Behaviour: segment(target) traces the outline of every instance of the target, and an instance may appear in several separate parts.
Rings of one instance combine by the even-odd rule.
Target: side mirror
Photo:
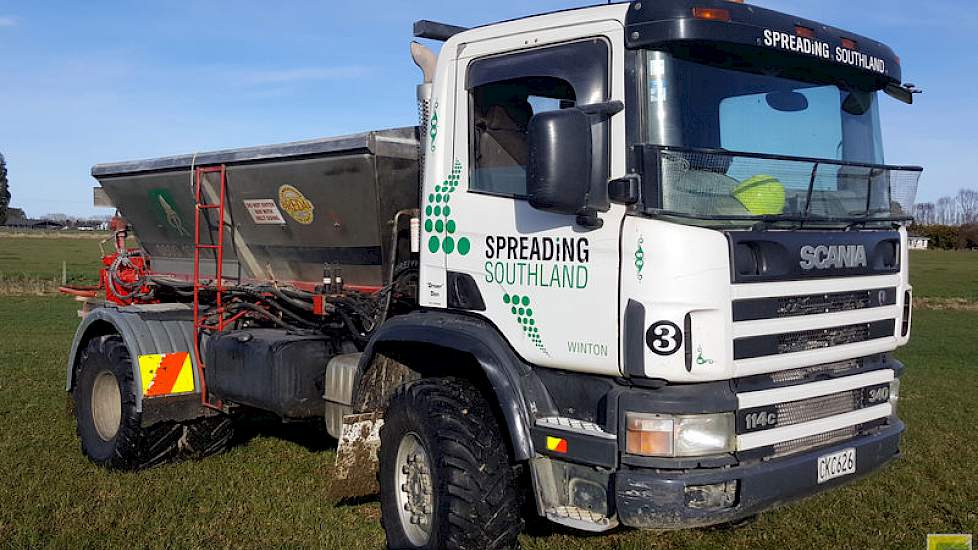
[[[539,113],[531,118],[528,128],[529,154],[527,173],[527,187],[529,203],[532,207],[540,210],[569,215],[577,214],[586,208],[592,173],[592,159],[591,118],[580,109],[573,108]]]

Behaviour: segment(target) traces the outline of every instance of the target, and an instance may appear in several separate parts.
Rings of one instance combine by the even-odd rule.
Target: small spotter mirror
[[[797,112],[806,110],[809,105],[807,97],[799,92],[793,91],[778,91],[766,94],[765,98],[768,105],[773,109],[782,112]]]
[[[852,91],[848,93],[842,104],[842,108],[846,113],[857,116],[865,114],[869,110],[872,105],[873,96],[870,92]]]

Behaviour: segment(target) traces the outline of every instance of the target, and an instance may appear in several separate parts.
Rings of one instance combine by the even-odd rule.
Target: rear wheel
[[[394,394],[384,415],[384,424],[381,430],[380,477],[382,521],[390,548],[440,548],[493,549],[514,548],[518,546],[517,538],[522,528],[521,502],[516,473],[498,422],[479,390],[467,381],[450,378],[420,380],[403,387]]]
[[[127,347],[119,335],[107,335],[91,339],[80,353],[73,391],[77,428],[83,453],[93,462],[104,467],[123,470],[134,470],[150,467],[183,457],[201,458],[219,452],[227,446],[232,434],[230,417],[221,416],[199,419],[187,423],[163,422],[146,428],[141,425],[141,413],[136,410],[136,386],[134,382],[132,361]]]

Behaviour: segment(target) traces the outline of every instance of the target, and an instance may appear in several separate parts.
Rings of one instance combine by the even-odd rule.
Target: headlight
[[[732,413],[697,415],[673,415],[638,413],[626,413],[626,452],[637,455],[667,457],[682,457],[701,456],[734,451],[734,417]]]

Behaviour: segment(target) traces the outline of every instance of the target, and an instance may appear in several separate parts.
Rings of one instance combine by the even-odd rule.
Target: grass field
[[[19,234],[0,233],[0,282],[8,286],[30,282],[45,282],[44,288],[50,289],[53,283],[61,284],[62,262],[66,263],[67,281],[71,284],[97,284],[101,255],[99,242],[109,235],[104,233],[83,233],[70,237],[60,235],[64,232],[50,233],[46,232],[38,236]],[[111,243],[106,243],[106,251],[111,250]]]
[[[911,275],[915,296],[933,298],[963,298],[974,301],[978,299],[978,252],[968,251],[955,251],[929,250],[929,251],[911,251]]]
[[[0,297],[0,533],[0,547],[281,547],[380,548],[384,541],[375,500],[343,505],[329,497],[333,442],[301,428],[269,422],[251,424],[228,453],[203,461],[174,464],[135,474],[110,473],[93,466],[80,454],[63,387],[65,358],[76,323],[76,303],[65,297]],[[909,366],[903,382],[900,414],[909,425],[903,446],[905,457],[881,472],[849,486],[764,515],[755,523],[737,530],[714,529],[664,533],[621,530],[604,536],[586,537],[537,523],[522,538],[523,548],[568,550],[580,548],[924,548],[926,533],[975,533],[978,529],[978,390],[973,369],[978,351],[978,313],[924,309],[916,311],[913,342],[897,355]],[[967,261],[915,253],[912,261],[930,265],[943,279],[920,281],[921,271],[913,271],[918,296],[973,296],[967,282],[974,273]],[[0,239],[0,257],[9,250],[7,239]]]

